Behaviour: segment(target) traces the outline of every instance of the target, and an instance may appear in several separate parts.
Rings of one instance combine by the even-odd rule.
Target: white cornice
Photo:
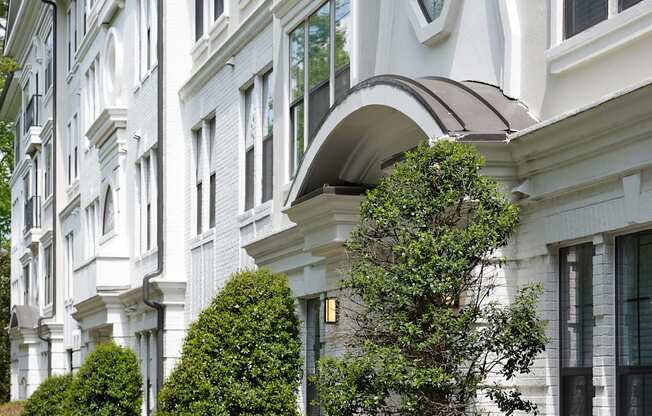
[[[118,129],[126,129],[127,123],[127,108],[105,108],[87,130],[86,135],[91,144],[98,148],[100,148],[105,141]]]
[[[265,29],[272,21],[272,15],[270,11],[270,5],[272,0],[264,0],[251,14],[245,21],[241,23],[231,36],[227,38],[223,45],[207,58],[206,62],[194,71],[190,77],[181,88],[179,92],[179,96],[182,101],[187,101],[189,97],[210,80],[226,63],[226,62],[259,33]]]

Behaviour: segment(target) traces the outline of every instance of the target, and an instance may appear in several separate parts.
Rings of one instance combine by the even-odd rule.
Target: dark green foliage
[[[321,360],[318,384],[321,403],[328,416],[374,415],[457,416],[473,414],[477,393],[486,393],[506,415],[516,411],[536,411],[536,407],[512,388],[488,384],[490,379],[510,381],[517,375],[529,372],[535,358],[545,347],[544,323],[536,316],[536,307],[541,288],[535,285],[523,288],[508,307],[487,301],[497,285],[496,278],[502,262],[495,255],[497,249],[506,245],[518,222],[518,209],[501,195],[494,180],[480,175],[484,161],[473,147],[442,140],[433,146],[421,145],[396,166],[394,173],[368,194],[361,206],[361,224],[346,243],[352,263],[349,278],[344,285],[352,294],[352,303],[360,305],[348,314],[354,327],[350,348],[343,357]]]
[[[70,374],[59,376],[53,376],[46,379],[30,397],[26,402],[23,416],[61,416],[65,415],[65,403],[74,377]]]
[[[10,255],[8,251],[2,251],[0,248],[0,322],[3,324],[0,328],[0,404],[10,400],[10,344],[9,335],[7,329],[9,325],[10,313],[10,294],[11,290],[10,277]]]
[[[100,344],[95,351],[88,355],[73,381],[66,405],[66,416],[137,416],[141,414],[142,394],[141,387],[142,381],[137,359],[134,353],[131,349],[118,346],[114,343]]]
[[[297,392],[301,375],[300,341],[298,335],[299,324],[295,312],[295,306],[286,277],[266,270],[240,272],[233,276],[207,309],[202,312],[190,329],[184,344],[181,361],[168,380],[159,397],[161,410],[158,415],[223,415],[227,416],[244,415],[296,415]]]

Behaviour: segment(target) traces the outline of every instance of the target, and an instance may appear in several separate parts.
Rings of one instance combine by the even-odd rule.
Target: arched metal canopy
[[[28,329],[32,329],[36,327],[39,316],[38,310],[35,307],[27,305],[15,305],[12,309],[10,318],[9,327],[11,328]]]
[[[396,75],[381,75],[365,80],[352,88],[332,106],[309,141],[310,144],[298,169],[288,196],[288,203],[299,202],[325,186],[349,185],[353,184],[370,185],[379,176],[383,159],[414,147],[418,142],[443,136],[448,136],[461,141],[505,141],[508,134],[527,128],[537,122],[529,113],[527,107],[518,101],[504,95],[498,87],[481,82],[469,81],[461,82],[441,77],[412,78]]]

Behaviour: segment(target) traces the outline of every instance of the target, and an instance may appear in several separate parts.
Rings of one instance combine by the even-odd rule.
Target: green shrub
[[[297,415],[297,392],[301,375],[300,341],[298,335],[299,322],[295,314],[295,305],[285,276],[279,275],[266,270],[240,272],[234,275],[208,308],[202,312],[190,329],[184,344],[181,361],[168,380],[159,397],[160,409],[159,415],[282,415],[286,416]]]
[[[23,415],[24,406],[24,402],[20,401],[13,401],[0,405],[0,416],[19,416]]]
[[[87,357],[72,383],[66,404],[67,416],[138,416],[141,412],[142,397],[141,386],[142,381],[137,359],[132,350],[111,343],[100,345]]]
[[[73,381],[73,377],[70,373],[66,375],[52,376],[42,382],[39,386],[25,403],[25,408],[23,416],[60,416],[64,415],[65,402],[69,393],[69,388]]]

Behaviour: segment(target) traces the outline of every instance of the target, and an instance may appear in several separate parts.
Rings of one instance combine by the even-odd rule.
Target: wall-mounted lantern
[[[324,322],[327,324],[335,324],[338,322],[339,304],[337,298],[333,297],[327,297],[324,301]]]

